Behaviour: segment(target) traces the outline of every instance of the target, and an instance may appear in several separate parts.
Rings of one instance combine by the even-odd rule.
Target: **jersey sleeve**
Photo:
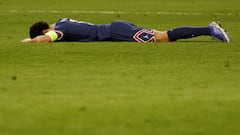
[[[56,41],[58,39],[58,35],[57,32],[56,32],[53,30],[52,30],[48,32],[44,35],[48,35],[51,39],[52,42]]]

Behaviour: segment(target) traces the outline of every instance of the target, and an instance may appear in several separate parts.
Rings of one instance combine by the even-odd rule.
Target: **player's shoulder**
[[[70,20],[70,18],[61,18],[57,21],[60,22],[66,22]]]
[[[69,18],[60,18],[55,24],[55,29],[59,29],[64,28],[68,26],[69,26]]]

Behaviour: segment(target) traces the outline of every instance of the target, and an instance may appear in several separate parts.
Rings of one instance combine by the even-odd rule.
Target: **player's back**
[[[57,31],[60,31],[62,34],[62,38],[60,38],[60,40],[65,41],[86,41],[84,42],[93,41],[98,41],[100,40],[98,39],[102,37],[99,37],[99,30],[102,31],[101,29],[105,29],[101,27],[103,27],[106,25],[95,25],[90,23],[79,21],[73,20],[69,18],[61,18],[56,24],[55,28],[53,28]],[[104,34],[104,31],[100,33],[103,34]]]

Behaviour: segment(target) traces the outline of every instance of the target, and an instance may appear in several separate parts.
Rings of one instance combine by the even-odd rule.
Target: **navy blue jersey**
[[[108,24],[104,24],[98,25],[85,22],[78,21],[67,18],[63,18],[58,21],[55,26],[54,30],[59,33],[61,34],[61,35],[58,40],[61,41],[79,41],[83,42],[98,41],[120,41],[141,42],[147,42],[154,41],[154,30],[152,29],[145,29],[138,27],[133,24],[129,23],[125,21],[113,21],[112,23]]]
[[[61,35],[62,36],[58,39],[61,41],[81,41],[85,42],[90,41],[97,41],[106,40],[111,37],[107,27],[109,27],[109,25],[108,24],[104,25],[95,25],[90,23],[78,21],[67,18],[62,18],[64,19],[60,19],[56,24],[54,29],[55,31],[60,33]],[[102,32],[102,34],[98,33],[101,32]]]

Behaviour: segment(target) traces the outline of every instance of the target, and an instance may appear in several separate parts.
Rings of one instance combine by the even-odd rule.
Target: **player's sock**
[[[179,28],[175,28],[167,31],[169,39],[169,41],[175,41],[179,39],[184,39],[200,36],[204,35],[211,36],[211,31],[209,27],[177,27]]]

